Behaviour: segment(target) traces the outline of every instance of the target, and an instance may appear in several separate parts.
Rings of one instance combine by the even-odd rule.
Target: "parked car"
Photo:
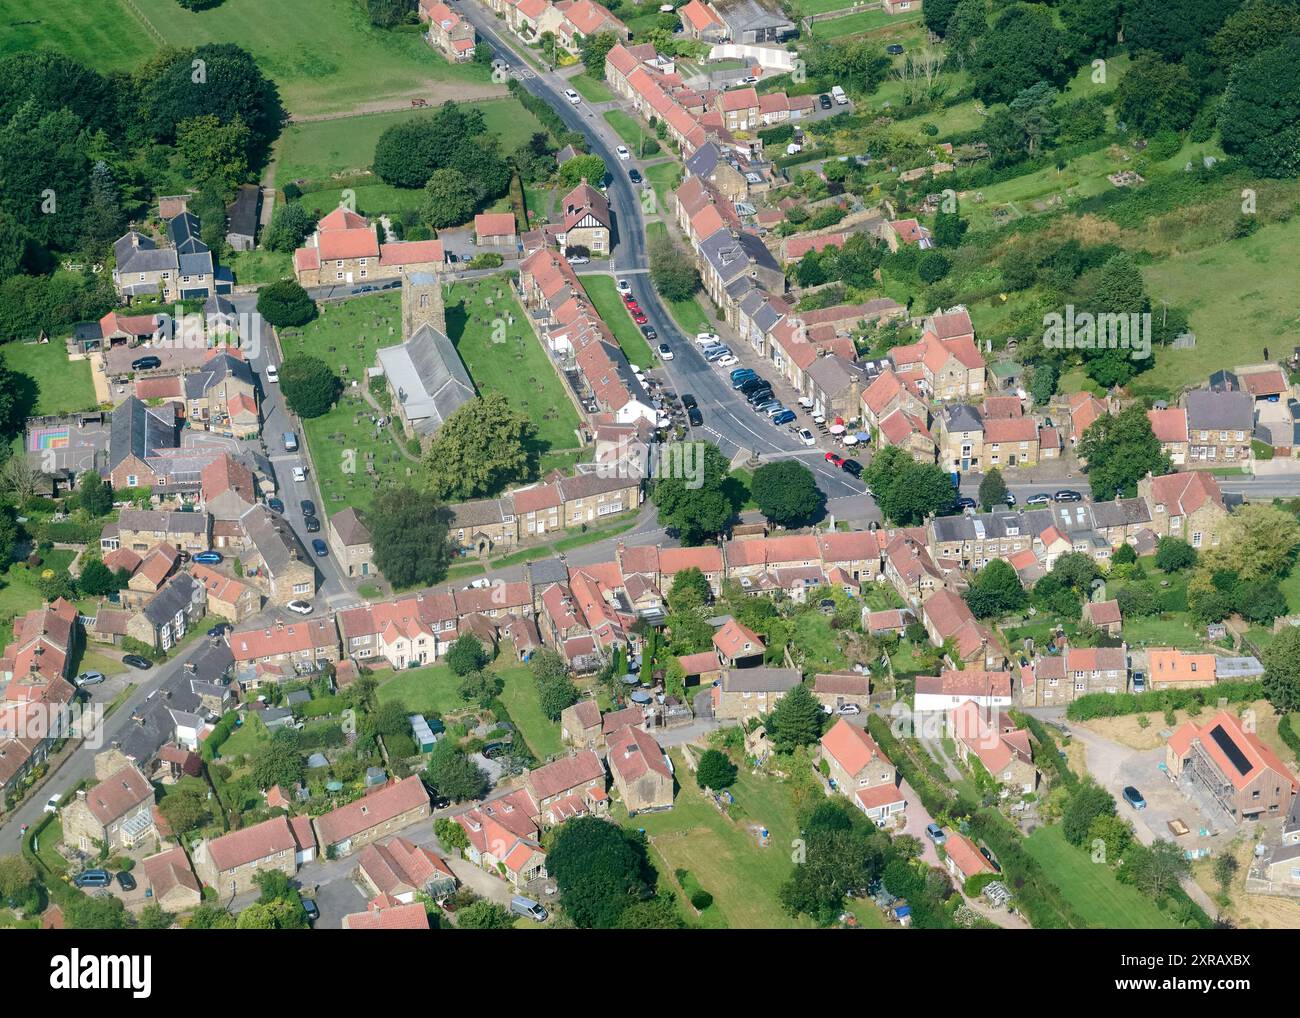
[[[632,315],[633,321],[638,325],[644,325],[648,323],[648,318],[644,313],[638,312]]]
[[[132,874],[128,871],[123,870],[116,873],[115,877],[120,887],[125,891],[132,891],[136,889],[137,883]]]
[[[153,667],[153,663],[147,659],[140,655],[128,654],[122,658],[123,662],[133,668],[140,670],[147,670]]]
[[[306,478],[306,472],[304,467],[300,466],[295,466],[292,470],[292,474],[294,482],[305,482]]]
[[[825,453],[824,459],[828,462],[831,463],[837,467],[842,467],[845,459],[834,452],[829,451]]]
[[[101,869],[91,869],[78,874],[72,880],[78,888],[91,887],[108,887],[111,883],[111,877],[107,870]]]
[[[670,346],[666,343],[661,343],[658,347],[658,351],[661,358],[666,361],[670,361],[674,359],[674,355]]]
[[[311,500],[304,499],[300,501],[300,511],[304,517],[316,516],[316,508]]]
[[[313,924],[320,919],[320,912],[318,907],[314,900],[310,898],[301,898],[302,906],[309,922]]]
[[[833,102],[828,94],[822,94],[818,96],[818,104],[822,110],[829,110],[833,108]]]
[[[689,424],[693,427],[699,427],[703,425],[703,420],[701,412],[698,408],[693,406],[687,410],[687,419]]]
[[[771,388],[771,384],[760,376],[755,376],[745,379],[741,384],[732,386],[743,394],[747,395],[752,392],[761,388]]]
[[[86,671],[81,673],[75,678],[74,683],[79,687],[100,684],[107,680],[103,673],[96,671]]]
[[[1005,504],[1009,507],[1015,507],[1017,503],[1016,497],[1012,492],[1008,491],[1005,498]]]
[[[267,503],[269,508],[275,512],[281,514],[283,514],[285,510],[285,506],[282,500],[277,497],[271,497]]]
[[[774,398],[760,401],[754,405],[755,412],[764,414],[771,410],[779,410],[784,408],[780,401]]]
[[[209,629],[207,633],[208,637],[221,637],[232,630],[233,626],[228,622],[221,622]]]
[[[796,420],[797,414],[790,409],[786,409],[772,418],[773,423],[777,425],[783,425],[791,423]]]
[[[570,88],[565,90],[564,94],[566,98],[572,105],[576,106],[581,104],[581,96],[574,90]]]
[[[715,363],[719,361],[723,358],[731,355],[730,349],[724,346],[711,349],[705,356],[706,361],[710,363]]]
[[[1133,808],[1138,810],[1145,809],[1147,804],[1144,798],[1140,792],[1136,787],[1130,785],[1125,787],[1122,793],[1123,797]]]
[[[539,922],[545,922],[548,917],[546,909],[537,902],[524,896],[514,896],[510,902],[509,911],[513,914]]]
[[[302,615],[310,615],[313,609],[311,603],[305,600],[297,599],[291,601],[286,604],[286,608],[290,611]]]
[[[265,374],[268,382],[274,383],[278,383],[279,379],[277,366],[273,364],[268,364],[265,370]]]
[[[859,704],[855,703],[844,703],[838,708],[837,713],[842,716],[855,716],[861,714],[861,708]]]
[[[942,845],[946,840],[946,835],[940,826],[932,822],[926,826],[926,835],[937,845]]]
[[[720,337],[716,334],[707,332],[703,332],[696,335],[695,339],[696,343],[702,345],[720,343]]]
[[[328,548],[325,541],[319,538],[312,539],[312,547],[315,554],[319,557],[326,557],[328,554]]]
[[[629,281],[625,279],[619,279],[616,284],[616,289],[621,294],[631,294],[631,285]]]
[[[56,793],[48,799],[43,809],[44,813],[57,813],[61,797],[61,793]]]
[[[806,428],[801,428],[798,433],[798,437],[803,445],[810,447],[815,445],[816,440],[811,431]]]
[[[955,508],[963,511],[967,509],[972,509],[977,507],[977,503],[975,499],[968,497],[958,497],[954,504]]]
[[[1070,489],[1062,489],[1055,493],[1054,498],[1058,503],[1065,502],[1070,502],[1070,503],[1082,501],[1083,495],[1076,490]]]
[[[193,560],[197,563],[207,565],[213,565],[220,564],[223,560],[223,555],[219,552],[209,550],[195,554]]]
[[[631,154],[629,149],[625,145],[620,145],[616,147],[616,152],[620,160],[626,161],[631,159]]]
[[[158,356],[152,355],[148,355],[137,358],[131,362],[131,366],[134,371],[154,369],[161,367],[161,360]]]
[[[747,394],[746,399],[752,407],[765,402],[772,398],[772,390],[769,386],[756,389]]]
[[[657,332],[654,327],[647,325],[641,328],[641,330],[646,339],[650,341],[657,339]]]
[[[633,184],[641,184],[643,179],[637,168],[630,168],[628,173],[629,179]]]
[[[318,517],[312,516],[308,516],[304,518],[304,524],[305,528],[308,533],[318,533],[321,529],[321,525]]]
[[[1026,506],[1035,506],[1048,505],[1051,500],[1050,496],[1046,493],[1036,493],[1026,499]]]
[[[987,848],[980,846],[980,854],[985,858],[995,871],[1000,873],[1001,869],[1000,865]]]
[[[861,476],[863,468],[862,464],[858,461],[853,459],[845,459],[840,465],[843,470],[856,478]]]
[[[1133,689],[1135,693],[1140,693],[1145,691],[1146,681],[1144,672],[1137,671],[1133,675]]]
[[[740,359],[733,354],[729,353],[718,359],[717,364],[721,367],[730,367],[738,363]]]
[[[695,397],[690,393],[684,393],[681,397],[681,402],[683,407],[688,410],[698,407],[698,403]]]
[[[729,374],[729,376],[733,382],[743,378],[756,376],[754,369],[747,367],[743,367],[732,370]]]

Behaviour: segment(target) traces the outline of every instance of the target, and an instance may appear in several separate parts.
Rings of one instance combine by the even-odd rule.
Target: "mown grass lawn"
[[[616,288],[615,279],[606,276],[593,274],[582,277],[582,284],[593,304],[597,313],[610,329],[619,345],[630,362],[644,369],[656,364],[656,358],[644,336],[629,315]]]
[[[53,549],[43,555],[42,565],[34,570],[24,562],[11,563],[0,576],[0,628],[7,628],[13,618],[39,607],[45,602],[37,586],[38,575],[47,568],[57,572],[66,571],[76,553],[69,550]]]
[[[63,343],[59,341],[41,344],[9,343],[0,348],[0,353],[8,367],[31,381],[20,380],[20,404],[26,416],[50,415],[92,409],[97,405],[89,360],[69,361]]]
[[[1039,828],[1023,842],[1024,848],[1043,868],[1065,898],[1091,927],[1114,929],[1169,929],[1178,927],[1174,921],[1134,887],[1120,883],[1107,867],[1092,862],[1090,856],[1066,840],[1059,825],[1047,825]]]
[[[500,698],[532,753],[539,761],[543,761],[562,752],[564,748],[559,725],[547,719],[541,708],[536,683],[528,666],[497,667],[497,670],[505,684]]]
[[[731,809],[734,820],[722,815],[698,788],[679,752],[670,753],[680,786],[671,811],[628,818],[621,809],[617,812],[625,826],[644,829],[649,837],[653,860],[660,873],[661,885],[677,888],[672,876],[676,868],[690,870],[702,888],[714,896],[714,904],[699,917],[684,896],[678,892],[682,913],[694,924],[716,928],[809,928],[807,917],[793,918],[781,908],[778,898],[779,888],[792,872],[791,845],[798,832],[788,790],[781,780],[751,774],[743,768],[732,791],[736,803]],[[766,827],[770,835],[767,846],[761,846],[750,825]]]
[[[399,701],[408,712],[430,715],[444,715],[465,709],[469,705],[459,696],[458,688],[460,680],[446,664],[436,664],[413,669],[397,670],[388,669],[376,672],[378,683],[377,695],[380,703]]]
[[[101,72],[134,69],[146,61],[160,46],[120,0],[101,0],[93,5],[76,0],[47,0],[37,5],[28,0],[0,0],[0,55],[32,51],[42,47],[62,52]]]
[[[247,756],[253,754],[271,741],[273,735],[253,712],[245,712],[243,724],[235,728],[220,748],[220,757],[227,759],[239,756]]]
[[[536,427],[540,455],[578,449],[578,415],[551,361],[526,320],[506,277],[499,276],[455,284],[447,299],[447,330],[480,393],[499,392],[506,396],[513,408],[527,415]]]
[[[385,130],[396,124],[432,116],[437,107],[424,108],[294,124],[287,126],[280,138],[277,185],[303,180],[323,183],[338,173],[349,175],[368,172],[372,164],[376,143]],[[483,113],[488,133],[497,139],[501,154],[507,154],[543,128],[539,120],[513,98],[506,98],[474,102],[472,106]],[[421,195],[423,189],[416,189],[410,193]]]
[[[225,0],[219,7],[199,12],[186,11],[173,0],[134,0],[138,7],[172,47],[198,46],[208,43],[234,43],[252,52],[264,73],[277,82],[285,106],[293,113],[321,113],[351,109],[358,103],[422,92],[431,97],[437,83],[491,85],[490,68],[473,63],[450,64],[430,48],[416,29],[383,30],[370,25],[363,6],[352,0]],[[140,23],[125,11],[119,17],[134,28]],[[149,40],[142,25],[137,34]]]
[[[602,103],[614,101],[616,97],[605,82],[589,75],[585,71],[569,79],[569,83],[583,98],[592,103]]]
[[[292,255],[287,252],[274,252],[262,249],[253,251],[232,252],[225,257],[224,261],[233,270],[237,284],[241,285],[273,283],[282,279],[293,277]]]
[[[653,132],[649,132],[645,124],[634,116],[622,110],[612,110],[603,114],[604,118],[631,150],[637,151],[642,139]],[[617,172],[617,167],[610,167],[610,172]]]
[[[683,171],[675,161],[665,161],[647,167],[644,171],[644,176],[653,189],[656,199],[658,212],[666,216],[670,214],[670,197],[682,178]],[[649,227],[646,236],[650,236]]]

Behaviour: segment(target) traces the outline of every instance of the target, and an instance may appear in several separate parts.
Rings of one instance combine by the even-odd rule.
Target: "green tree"
[[[442,817],[434,821],[435,833],[442,848],[449,851],[462,851],[469,846],[469,840],[464,828],[458,822],[446,817]]]
[[[169,929],[175,920],[175,915],[166,911],[156,902],[151,902],[141,911],[137,919],[137,927],[146,930],[158,930]]]
[[[579,691],[572,681],[567,677],[550,680],[540,684],[538,690],[539,704],[545,716],[552,721],[558,721],[563,711],[577,702],[580,697]]]
[[[778,752],[789,753],[799,746],[809,745],[821,737],[824,714],[819,703],[806,685],[801,682],[779,699],[771,714],[768,731]]]
[[[603,79],[605,75],[605,62],[607,54],[619,41],[618,35],[611,31],[606,31],[583,37],[579,45],[580,52],[588,75],[594,78]]]
[[[1210,45],[1211,52],[1223,67],[1229,70],[1245,59],[1273,47],[1281,40],[1300,36],[1300,13],[1295,4],[1286,0],[1248,0],[1226,19]]]
[[[275,207],[269,227],[263,237],[263,245],[270,250],[280,252],[291,252],[302,245],[305,239],[315,229],[315,220],[298,201],[289,201]]]
[[[933,249],[924,252],[917,258],[917,275],[922,282],[932,284],[946,277],[951,267],[949,259],[940,251]]]
[[[1197,560],[1197,552],[1188,542],[1176,537],[1167,536],[1159,538],[1155,558],[1155,565],[1164,572],[1179,572],[1193,567]]]
[[[377,493],[366,515],[366,523],[375,552],[375,564],[388,581],[399,587],[434,584],[444,577],[454,553],[449,541],[450,513],[434,499],[420,493],[409,485],[385,487]]]
[[[649,896],[646,875],[648,867],[643,847],[632,834],[615,825],[594,817],[579,817],[559,826],[547,856],[547,871],[557,884],[562,907],[579,929],[608,929],[616,927],[623,911],[634,901]]]
[[[416,7],[415,0],[366,0],[367,13],[371,24],[381,28],[390,29],[405,22],[410,14],[414,14]]]
[[[257,312],[274,328],[296,327],[304,325],[316,318],[317,311],[316,304],[302,286],[292,279],[284,279],[262,288],[258,293]]]
[[[563,191],[571,190],[584,180],[594,187],[599,187],[608,173],[605,161],[598,156],[582,154],[567,160],[559,166],[559,188]]]
[[[763,464],[754,471],[751,486],[751,493],[760,511],[771,522],[783,527],[800,526],[812,522],[820,516],[825,506],[825,494],[818,488],[814,474],[802,463],[792,458]]]
[[[1028,598],[1014,569],[1004,559],[994,559],[981,569],[965,594],[965,599],[973,614],[978,618],[999,617],[1017,612],[1026,605]]]
[[[101,517],[112,511],[113,501],[112,490],[104,481],[97,470],[88,470],[83,473],[78,487],[77,500],[80,507],[92,517]]]
[[[1079,57],[1085,58],[1104,55],[1116,42],[1120,24],[1120,0],[1074,0],[1058,8],[1071,50]]]
[[[187,170],[193,179],[204,184],[210,183],[223,193],[229,194],[249,176],[250,130],[238,116],[224,124],[215,114],[205,114],[180,122],[176,128],[176,147]]]
[[[1049,9],[1041,6],[1017,5],[1005,8],[997,15],[971,56],[970,67],[976,93],[987,102],[1010,102],[1018,93],[1040,82],[1061,86],[1071,77],[1072,66],[1068,60],[1066,38],[1055,25]]]
[[[892,446],[881,451],[864,471],[863,478],[874,493],[876,502],[886,518],[901,526],[919,525],[928,515],[950,510],[956,496],[949,474],[937,465],[917,463],[903,448]]]
[[[120,930],[129,928],[129,920],[121,899],[111,895],[92,897],[77,895],[70,899],[63,908],[66,927],[75,930]]]
[[[423,461],[429,490],[440,499],[458,501],[491,495],[511,484],[528,479],[536,471],[536,427],[527,416],[513,408],[504,393],[491,392],[467,402],[451,414],[430,442]]]
[[[1116,110],[1118,117],[1137,133],[1152,134],[1163,130],[1182,131],[1190,125],[1199,105],[1199,93],[1190,73],[1184,65],[1168,62],[1154,55],[1135,59],[1116,86]]]
[[[649,252],[651,278],[657,291],[668,301],[675,302],[690,300],[700,288],[700,276],[692,260],[670,239],[665,236],[652,241]]]
[[[1158,902],[1163,900],[1168,894],[1190,870],[1190,864],[1182,848],[1168,839],[1158,839],[1149,847],[1144,847],[1136,853],[1132,861],[1132,877],[1135,885],[1139,891]]]
[[[949,22],[957,6],[957,0],[929,0],[923,7],[923,17],[928,30],[942,37],[945,33]]]
[[[1300,545],[1300,524],[1292,514],[1268,504],[1249,503],[1236,510],[1221,527],[1219,544],[1202,555],[1210,569],[1232,572],[1241,581],[1267,580],[1286,575],[1294,564]]]
[[[655,481],[651,495],[659,511],[659,520],[664,527],[676,530],[684,546],[697,545],[715,537],[727,524],[737,508],[725,489],[730,463],[715,445],[708,443],[692,443],[692,449],[699,451],[696,457],[682,457],[683,470],[674,470]]]
[[[736,781],[738,769],[725,754],[715,749],[708,749],[699,758],[696,776],[698,786],[718,791],[729,787]]]
[[[991,511],[997,508],[1004,508],[1007,504],[1007,487],[999,469],[995,467],[989,470],[981,480],[978,493],[979,501],[985,511]]]
[[[253,758],[251,776],[259,788],[265,790],[277,785],[289,789],[301,780],[304,772],[303,759],[300,751],[298,733],[292,729],[282,729],[274,733],[270,742],[257,751]]]
[[[296,354],[283,362],[279,370],[281,391],[290,410],[305,419],[320,417],[329,412],[342,391],[342,383],[323,359],[310,355]]]
[[[187,917],[185,925],[189,929],[235,929],[235,918],[223,907],[211,904],[202,904]]]
[[[1084,844],[1095,820],[1103,816],[1114,816],[1116,812],[1115,799],[1090,778],[1078,785],[1071,791],[1062,816],[1062,832],[1070,843],[1080,847]]]
[[[1125,41],[1132,52],[1150,50],[1177,63],[1186,55],[1202,48],[1214,36],[1225,20],[1239,5],[1240,0],[1187,0],[1174,6],[1159,0],[1125,0],[1123,21]]]
[[[1293,177],[1300,173],[1300,108],[1300,41],[1293,37],[1275,48],[1267,50],[1240,62],[1232,74],[1220,108],[1219,128],[1224,150],[1240,157],[1252,172],[1269,177]]]
[[[457,912],[457,927],[461,929],[495,930],[512,928],[515,920],[504,907],[494,902],[484,899],[475,902]]]
[[[422,220],[433,230],[467,223],[474,214],[477,200],[476,188],[460,170],[449,167],[435,170],[426,184],[421,212]]]
[[[0,906],[10,902],[24,902],[36,888],[36,872],[22,855],[10,854],[0,857]]]
[[[1137,482],[1148,474],[1163,475],[1173,470],[1169,460],[1152,431],[1150,421],[1142,407],[1135,404],[1114,415],[1102,415],[1087,428],[1077,447],[1079,457],[1086,460],[1093,500],[1104,501],[1123,496],[1135,496]]]
[[[462,677],[471,673],[482,670],[489,662],[490,656],[478,638],[472,634],[466,633],[459,636],[447,653],[446,662],[454,674]]]
[[[677,612],[698,609],[708,604],[712,599],[712,590],[708,580],[697,566],[675,573],[667,598],[670,610]]]
[[[1300,627],[1284,627],[1264,649],[1262,659],[1265,670],[1263,682],[1265,696],[1280,714],[1300,710]]]
[[[489,778],[482,769],[460,750],[453,740],[441,739],[436,743],[425,772],[429,782],[443,794],[458,802],[480,798],[489,790]]]

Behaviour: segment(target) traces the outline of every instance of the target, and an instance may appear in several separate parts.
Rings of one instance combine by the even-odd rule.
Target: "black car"
[[[657,332],[654,327],[647,325],[641,326],[641,330],[646,339],[652,341],[657,339]]]
[[[996,861],[987,848],[981,846],[980,851],[981,854],[997,872],[1001,872],[1000,864]]]
[[[962,510],[973,508],[976,508],[977,504],[975,499],[967,497],[959,497],[954,504],[955,508]]]
[[[311,500],[304,499],[300,501],[300,511],[304,517],[312,517],[316,516],[316,508]]]
[[[743,394],[746,395],[760,388],[771,388],[770,383],[758,376],[756,376],[748,379],[735,388]]]
[[[320,531],[321,527],[319,519],[314,516],[306,516],[304,519],[305,528],[308,533],[315,533]]]
[[[687,419],[690,425],[694,427],[700,427],[703,423],[703,418],[700,410],[696,407],[692,407],[687,412]]]
[[[1054,496],[1055,501],[1060,502],[1077,502],[1082,501],[1083,496],[1080,492],[1070,489],[1063,489],[1056,492]]]
[[[316,538],[311,542],[314,553],[319,557],[324,557],[328,555],[328,547],[322,539]]]
[[[214,626],[208,630],[208,636],[213,637],[220,637],[232,630],[233,626],[225,621]]]
[[[153,369],[161,367],[161,360],[158,356],[148,355],[136,359],[132,362],[131,366],[133,370],[144,370]]]
[[[689,393],[684,393],[681,398],[681,402],[684,408],[689,411],[689,410],[697,408],[698,404],[694,396]]]
[[[636,183],[638,184],[642,182],[642,177],[638,170],[632,167],[629,171],[629,179],[632,183]]]
[[[860,462],[853,459],[847,459],[840,465],[843,470],[856,478],[861,476],[863,467]]]
[[[822,94],[818,96],[818,102],[821,109],[826,110],[830,110],[833,106],[833,102],[828,94]]]
[[[304,912],[306,915],[309,923],[314,923],[320,919],[320,911],[314,900],[310,898],[302,898],[301,901]]]
[[[753,408],[773,398],[773,394],[772,388],[768,387],[755,390],[746,396],[747,401]]]
[[[275,512],[283,514],[285,510],[284,502],[281,499],[273,497],[273,498],[268,499],[268,507]]]
[[[116,880],[120,887],[125,891],[131,891],[136,889],[137,883],[135,879],[130,872],[124,870],[116,873]]]
[[[886,47],[887,53],[891,55],[900,55],[904,53],[904,47],[900,44],[891,44]]]
[[[123,656],[123,662],[131,667],[142,670],[147,670],[153,667],[152,663],[142,656],[131,654]]]

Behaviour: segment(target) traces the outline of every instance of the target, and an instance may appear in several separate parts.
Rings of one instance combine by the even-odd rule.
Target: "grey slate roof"
[[[403,412],[418,433],[433,434],[453,412],[475,396],[474,386],[453,344],[447,336],[425,323],[404,344],[379,350],[378,357],[403,406]]]
[[[716,144],[708,142],[699,148],[684,164],[688,175],[706,178],[715,172],[721,157],[721,153]]]
[[[142,614],[156,627],[163,625],[179,613],[188,609],[193,600],[195,592],[202,589],[188,573],[181,572],[172,578],[144,608]]]
[[[278,516],[262,505],[250,506],[239,519],[247,536],[273,577],[295,562],[311,562],[304,553],[293,532]]]
[[[230,377],[252,386],[255,382],[251,367],[247,362],[228,353],[218,353],[203,365],[201,369],[185,377],[185,392],[187,399],[201,399],[211,387]]]
[[[1218,430],[1243,431],[1249,434],[1253,432],[1254,418],[1254,397],[1247,392],[1235,391],[1216,392],[1207,390],[1196,390],[1188,393],[1186,404],[1189,432],[1202,430],[1213,431]]]
[[[256,234],[260,201],[260,189],[255,185],[247,184],[240,187],[234,201],[227,207],[228,233],[251,238]]]
[[[109,458],[109,468],[114,468],[129,456],[133,455],[143,461],[159,449],[176,448],[177,438],[171,406],[150,408],[132,394],[112,413]]]
[[[1150,510],[1145,500],[1138,498],[1118,499],[1108,502],[1091,503],[1091,511],[1095,527],[1102,528],[1138,525],[1151,522]]]
[[[945,425],[950,432],[966,432],[983,431],[983,423],[982,416],[978,408],[963,404],[956,404],[945,409],[944,414]]]
[[[553,557],[534,561],[528,564],[527,568],[530,582],[533,587],[537,588],[554,583],[568,583],[568,568],[561,559]]]
[[[114,251],[116,266],[119,273],[133,273],[175,270],[178,266],[177,252],[171,249],[160,249],[152,239],[136,231],[130,231],[114,243]]]
[[[854,382],[862,383],[864,379],[863,373],[857,366],[840,355],[834,354],[817,358],[809,367],[806,373],[817,385],[820,389],[832,398],[849,389]]]
[[[787,692],[802,681],[801,672],[794,668],[757,667],[724,670],[722,676],[722,687],[725,692]]]

